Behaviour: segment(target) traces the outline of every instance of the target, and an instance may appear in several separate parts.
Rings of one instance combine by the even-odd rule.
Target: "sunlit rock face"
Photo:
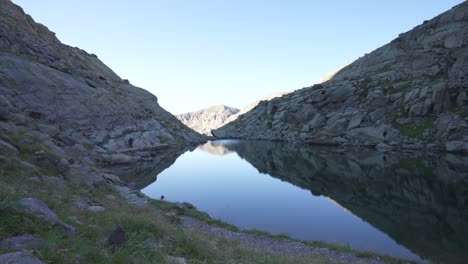
[[[129,147],[128,140],[133,139],[133,147],[142,148],[163,145],[183,145],[203,140],[200,135],[185,126],[172,115],[159,106],[156,97],[145,90],[131,85],[127,80],[123,80],[95,56],[80,49],[62,44],[53,33],[44,26],[37,23],[19,7],[8,0],[0,0],[0,101],[0,119],[31,127],[42,125],[52,126],[63,136],[76,141],[114,151]]]
[[[468,2],[465,2],[399,36],[390,43],[360,58],[333,74],[330,80],[271,100],[261,102],[252,110],[213,132],[216,137],[223,138],[261,139],[306,142],[319,144],[368,145],[374,146],[381,144],[407,149],[416,149],[427,148],[452,150],[456,152],[468,152],[468,144],[462,144],[468,132],[468,76]]]
[[[198,111],[192,112],[176,115],[179,120],[186,125],[199,133],[211,136],[211,130],[218,128],[225,124],[228,119],[232,116],[238,113],[240,110],[235,108],[223,105],[218,105],[203,109]]]
[[[284,95],[288,94],[288,92],[276,92],[278,93],[273,93],[258,100],[254,102],[250,103],[239,111],[239,112],[231,116],[226,120],[224,124],[227,124],[234,121],[235,120],[240,116],[248,112],[253,109],[263,101],[269,101],[275,98],[280,97]]]
[[[376,227],[421,257],[439,263],[464,263],[468,257],[468,224],[468,157],[449,154],[383,153],[372,150],[344,150],[331,147],[306,147],[289,143],[252,141],[240,141],[236,144],[225,144],[224,147],[235,152],[261,172],[291,183],[304,189],[310,190],[313,195],[322,195],[331,199],[350,212]]]

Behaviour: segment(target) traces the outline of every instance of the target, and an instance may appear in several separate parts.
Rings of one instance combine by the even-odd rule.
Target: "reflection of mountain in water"
[[[233,151],[228,149],[225,145],[226,144],[221,144],[218,142],[214,141],[214,142],[211,141],[199,146],[197,149],[207,152],[214,155],[222,156],[233,152]]]
[[[369,150],[359,150],[359,152],[341,152],[334,148],[300,147],[283,143],[251,141],[241,141],[236,144],[227,144],[226,148],[237,152],[239,156],[248,161],[260,171],[308,190],[315,194],[329,197],[353,213],[382,231],[423,258],[438,262],[449,263],[461,263],[468,259],[468,175],[468,158],[442,154],[423,156],[404,154],[384,154]]]
[[[171,166],[176,160],[180,156],[189,149],[185,147],[183,148],[172,148],[159,151],[152,154],[151,161],[139,162],[129,164],[115,165],[106,168],[107,171],[120,177],[124,181],[128,183],[133,182],[139,190],[156,181],[157,175],[167,168]]]

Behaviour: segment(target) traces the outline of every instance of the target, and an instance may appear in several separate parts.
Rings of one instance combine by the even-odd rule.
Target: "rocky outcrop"
[[[463,137],[468,134],[468,7],[468,2],[465,2],[399,36],[390,43],[362,57],[340,70],[328,81],[261,103],[249,112],[241,116],[234,121],[212,132],[216,137],[309,142],[321,144],[362,145],[375,146],[380,143],[411,149],[420,148],[445,148],[445,143],[452,141],[463,141]]]
[[[288,93],[286,92],[277,92],[279,93],[274,93],[264,97],[257,101],[251,103],[246,106],[237,113],[229,117],[225,122],[225,124],[227,124],[235,120],[240,116],[248,112],[253,109],[263,101],[269,101],[275,98],[280,97]]]
[[[192,112],[176,115],[179,120],[186,125],[199,133],[211,136],[211,130],[218,128],[225,124],[227,119],[232,116],[238,113],[240,110],[235,108],[223,105],[218,105],[203,109],[198,111]]]
[[[140,148],[156,146],[163,144],[182,145],[201,141],[202,137],[184,125],[173,116],[159,106],[156,97],[143,89],[131,85],[127,80],[123,80],[95,56],[79,49],[62,44],[53,33],[44,26],[37,23],[19,7],[8,0],[0,0],[0,101],[0,121],[26,126],[54,137],[60,137],[71,144],[77,143],[112,151],[128,148],[130,138],[134,139],[133,147]]]

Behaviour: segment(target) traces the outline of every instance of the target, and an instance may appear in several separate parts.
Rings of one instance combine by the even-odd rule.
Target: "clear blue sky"
[[[122,77],[158,96],[160,104],[172,113],[186,112],[218,104],[224,104],[240,108],[249,103],[274,92],[291,91],[314,84],[317,80],[347,63],[389,42],[400,34],[464,1],[460,0],[397,0],[387,1],[365,0],[356,1],[340,0],[317,1],[282,0],[197,0],[66,0],[13,0],[37,21],[44,24],[54,31],[62,42],[79,47],[95,54]]]

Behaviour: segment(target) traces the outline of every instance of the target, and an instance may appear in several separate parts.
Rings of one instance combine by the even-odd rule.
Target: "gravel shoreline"
[[[345,263],[385,264],[384,260],[378,257],[366,258],[357,257],[353,253],[336,251],[325,248],[313,247],[300,242],[283,239],[273,238],[266,236],[233,231],[219,227],[210,225],[206,223],[190,217],[184,216],[180,218],[183,227],[190,229],[200,230],[214,235],[231,239],[238,241],[245,246],[267,251],[277,254],[292,256],[322,255],[332,260]]]

